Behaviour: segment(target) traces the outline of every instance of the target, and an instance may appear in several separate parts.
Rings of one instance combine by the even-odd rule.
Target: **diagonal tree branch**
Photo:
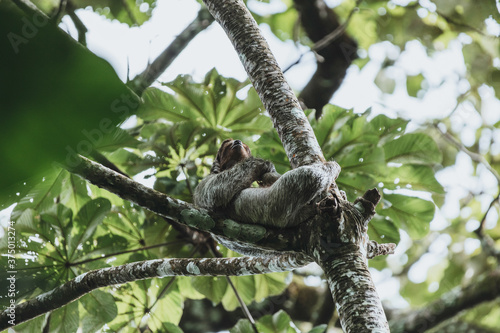
[[[498,184],[500,185],[500,176],[498,173],[488,162],[482,155],[471,151],[468,149],[460,142],[456,139],[448,132],[443,131],[439,128],[438,124],[433,124],[434,128],[451,144],[456,147],[456,149],[465,153],[475,162],[483,164],[487,170],[491,172],[496,179]]]
[[[244,224],[224,218],[180,200],[175,199],[155,190],[143,185],[112,170],[102,166],[84,157],[78,156],[79,163],[73,167],[67,167],[69,171],[80,176],[91,183],[115,194],[126,200],[133,202],[163,217],[199,230],[207,231],[216,236],[218,241],[240,253],[248,255],[281,255],[284,251],[298,251],[303,244],[299,233],[307,231],[308,226],[304,224],[296,228],[287,228],[283,229],[266,227],[259,225]],[[306,255],[296,252],[297,259],[311,261]]]
[[[223,1],[205,0],[208,9],[226,32],[240,58],[251,81],[271,118],[281,140],[292,167],[292,168],[325,161],[323,154],[312,129],[304,113],[296,96],[286,81],[282,72],[267,43],[261,34],[257,24],[242,1],[236,0]]]
[[[239,276],[289,271],[308,262],[298,262],[294,256],[285,254],[279,257],[256,258],[252,257],[218,258],[190,259],[183,258],[179,259],[160,259],[131,263],[119,266],[91,271],[80,275],[58,287],[35,298],[6,309],[0,315],[0,330],[13,326],[11,323],[18,324],[60,307],[98,288],[151,278],[160,278],[170,276]],[[12,316],[16,319],[11,321]]]
[[[376,189],[370,190],[352,204],[345,200],[341,193],[335,191],[336,186],[333,182],[331,197],[326,197],[318,207],[319,211],[314,219],[300,224],[294,231],[299,232],[296,239],[300,242],[300,246],[294,249],[313,257],[324,270],[328,279],[334,301],[336,302],[343,329],[347,332],[389,332],[388,324],[366,264],[367,252],[367,229],[368,223],[375,213],[375,206],[380,199],[380,195]],[[310,125],[268,46],[261,34],[256,23],[241,0],[204,0],[209,10],[228,35],[266,109],[269,113],[293,168],[311,164],[326,162]],[[385,248],[372,245],[371,254],[382,252],[391,252],[396,245],[392,245]]]
[[[140,96],[144,90],[152,84],[165,70],[169,66],[196,35],[208,27],[214,20],[211,15],[205,7],[202,7],[194,21],[189,24],[174,40],[152,63],[148,64],[147,68],[128,83],[128,85],[134,92]]]

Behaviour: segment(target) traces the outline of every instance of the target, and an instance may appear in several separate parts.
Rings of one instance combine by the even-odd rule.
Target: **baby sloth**
[[[252,223],[281,228],[297,225],[307,220],[317,213],[316,204],[324,198],[337,177],[339,170],[338,165],[333,162],[321,163],[299,167],[287,172],[279,178],[273,164],[262,159],[252,157],[251,152],[247,145],[238,140],[227,139],[223,142],[213,163],[210,174],[201,181],[194,192],[194,203],[198,206],[219,213],[223,214],[236,221],[246,223]],[[250,187],[256,180],[262,187]]]

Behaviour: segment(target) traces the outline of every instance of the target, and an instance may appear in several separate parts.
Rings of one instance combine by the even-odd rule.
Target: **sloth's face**
[[[223,171],[229,169],[238,163],[252,156],[249,147],[245,144],[239,140],[227,139],[221,145],[217,154],[217,159],[219,163],[220,167],[220,171]]]

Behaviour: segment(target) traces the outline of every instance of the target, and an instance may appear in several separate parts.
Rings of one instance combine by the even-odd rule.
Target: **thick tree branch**
[[[381,198],[376,188],[367,192],[352,204],[345,200],[333,182],[330,196],[326,196],[318,206],[318,214],[312,220],[299,224],[293,231],[299,246],[293,250],[302,252],[313,258],[325,271],[329,280],[333,298],[337,303],[337,307],[343,328],[347,332],[388,332],[388,324],[380,301],[375,291],[366,263],[368,238],[366,233],[368,224],[375,211],[375,206]],[[297,99],[286,82],[282,73],[253,19],[241,0],[218,1],[214,0],[204,0],[211,13],[224,29],[232,42],[254,86],[271,117],[293,168],[325,161],[321,150],[308,121],[300,107]],[[370,254],[390,253],[395,246],[382,247],[371,243]]]
[[[387,321],[380,318],[386,318],[382,306],[376,291],[367,266],[361,254],[355,246],[343,246],[337,250],[334,258],[320,263],[323,268],[328,279],[331,292],[338,311],[340,315],[341,324],[343,328],[348,327],[350,332],[389,332]]]
[[[366,235],[368,224],[375,213],[375,207],[380,199],[380,194],[375,188],[366,192],[363,197],[359,198],[352,204],[346,201],[341,201],[341,215],[335,219],[326,219],[326,222],[320,221],[321,227],[317,229],[313,226],[311,233],[312,238],[320,238],[317,234],[323,233],[330,236],[318,243],[311,242],[308,252],[325,271],[333,298],[337,308],[342,327],[347,332],[389,332],[388,324],[379,298],[377,294],[366,263],[367,249],[374,254],[381,252],[388,254],[393,252],[396,244],[385,244],[381,246],[375,243],[367,246],[368,240]]]
[[[58,308],[98,288],[151,278],[160,278],[170,276],[239,276],[289,271],[296,268],[297,262],[295,257],[285,254],[279,257],[256,258],[252,257],[218,258],[190,259],[183,258],[179,259],[162,259],[137,262],[114,267],[95,270],[82,274],[58,287],[35,298],[19,304],[12,308],[8,308],[0,314],[0,330],[13,326]],[[16,319],[11,321],[11,317]]]
[[[218,241],[240,253],[250,255],[276,255],[281,254],[285,251],[299,251],[301,244],[300,232],[307,232],[308,225],[304,224],[296,228],[267,228],[260,225],[241,224],[224,218],[185,202],[169,197],[165,194],[145,186],[112,170],[95,163],[84,157],[78,157],[79,163],[73,167],[68,167],[69,171],[80,176],[96,186],[103,188],[119,196],[124,199],[135,203],[163,217],[199,230],[207,231],[216,236]],[[296,252],[296,257],[302,261],[312,261],[303,254]]]
[[[241,60],[249,77],[271,117],[290,161],[292,168],[324,161],[324,157],[311,127],[296,97],[287,82],[276,60],[272,54],[255,21],[242,1],[236,0],[219,1],[215,0],[204,0],[209,10],[226,32]]]
[[[399,320],[395,320],[391,322],[391,333],[416,333],[423,332],[432,328],[444,321],[456,315],[462,311],[469,309],[481,303],[494,300],[500,296],[500,270],[495,270],[481,277],[462,289],[457,288],[444,295],[439,299],[429,304],[424,308],[409,314],[405,313],[401,315]]]
[[[169,66],[196,35],[208,27],[214,20],[206,8],[201,8],[197,16],[174,40],[152,63],[148,64],[147,68],[128,83],[128,85],[134,92],[140,96],[144,90],[152,84],[165,70]]]

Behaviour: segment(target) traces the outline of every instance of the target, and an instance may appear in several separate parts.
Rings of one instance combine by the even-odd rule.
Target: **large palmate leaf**
[[[412,133],[410,134],[406,134],[389,142],[384,145],[385,155],[388,162],[402,163],[407,164],[431,164],[440,163],[442,158],[441,153],[434,140],[426,134],[420,133]]]
[[[370,188],[377,187],[382,191],[383,189],[396,190],[405,189],[408,196],[401,194],[383,194],[382,208],[377,211],[386,217],[377,216],[373,221],[370,236],[380,241],[399,241],[398,227],[409,231],[412,236],[423,237],[434,214],[434,203],[414,197],[413,190],[425,191],[441,195],[445,192],[435,178],[433,167],[441,161],[441,153],[433,139],[424,133],[404,133],[408,121],[400,118],[393,119],[380,114],[370,120],[370,111],[360,114],[334,106],[328,105],[324,108],[323,117],[318,121],[309,116],[313,128],[327,158],[336,160],[342,169],[337,182],[339,188],[345,191],[349,199],[353,200]]]
[[[417,239],[421,238],[428,232],[429,228],[428,222],[432,220],[435,210],[435,205],[431,202],[420,198],[407,196],[398,194],[385,194],[381,204],[377,209],[377,213],[381,215],[390,217],[398,227],[407,231],[412,238]]]
[[[144,103],[140,108],[138,114],[142,119],[149,121],[156,121],[161,118],[173,123],[193,121],[203,130],[211,129],[223,137],[227,137],[229,132],[246,134],[246,132],[257,134],[271,128],[271,122],[264,114],[264,110],[260,100],[254,90],[250,89],[246,98],[242,101],[235,94],[247,85],[236,80],[219,76],[217,71],[213,70],[207,74],[204,83],[195,83],[190,76],[179,76],[173,81],[164,85],[175,93],[166,92],[155,88],[147,89],[144,94]]]

